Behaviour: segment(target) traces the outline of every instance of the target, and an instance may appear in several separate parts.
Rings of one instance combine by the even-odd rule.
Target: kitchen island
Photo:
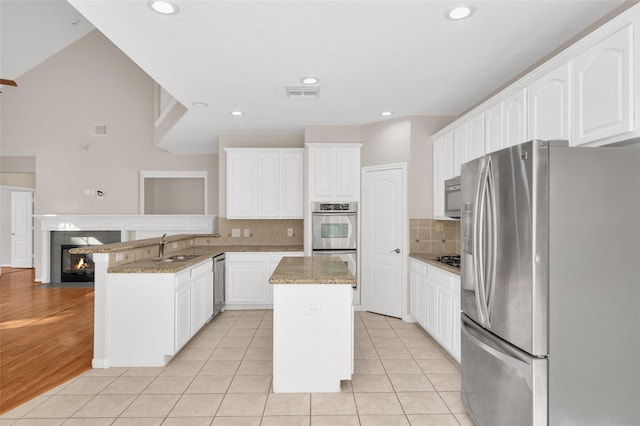
[[[340,380],[350,380],[353,372],[353,293],[352,289],[355,279],[341,259],[337,257],[284,257],[268,281],[274,286],[273,373],[273,389],[275,393],[318,392],[340,392]]]

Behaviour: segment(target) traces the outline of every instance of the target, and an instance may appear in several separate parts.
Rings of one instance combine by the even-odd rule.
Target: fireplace
[[[69,253],[69,249],[80,247],[76,245],[61,245],[61,282],[94,282],[94,264],[91,254],[75,254]]]
[[[50,242],[50,282],[55,284],[60,283],[94,283],[94,263],[91,254],[72,254],[68,252],[72,248],[94,245],[99,245],[120,242],[121,233],[117,231],[87,231],[52,231]]]

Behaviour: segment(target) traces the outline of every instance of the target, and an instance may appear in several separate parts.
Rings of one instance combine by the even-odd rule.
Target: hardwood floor
[[[93,332],[94,292],[93,288],[41,288],[35,287],[40,283],[34,282],[34,269],[2,268],[0,279],[0,414],[7,411],[91,368],[91,362],[93,354]]]

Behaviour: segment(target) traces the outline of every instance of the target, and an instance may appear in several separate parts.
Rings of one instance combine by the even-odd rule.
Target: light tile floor
[[[169,365],[159,368],[124,368],[94,369],[0,416],[0,426],[17,425],[80,425],[85,426],[120,425],[279,425],[338,425],[473,425],[460,400],[460,377],[459,366],[418,325],[367,312],[355,312],[355,370],[351,381],[343,381],[341,393],[275,394],[271,390],[272,372],[272,311],[264,310],[224,311],[197,334]]]

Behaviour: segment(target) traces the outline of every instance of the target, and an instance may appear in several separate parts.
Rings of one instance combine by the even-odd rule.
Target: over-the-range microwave
[[[457,176],[447,180],[445,180],[444,209],[445,216],[453,218],[460,218],[461,214],[461,205],[462,201],[461,192],[461,176]]]

